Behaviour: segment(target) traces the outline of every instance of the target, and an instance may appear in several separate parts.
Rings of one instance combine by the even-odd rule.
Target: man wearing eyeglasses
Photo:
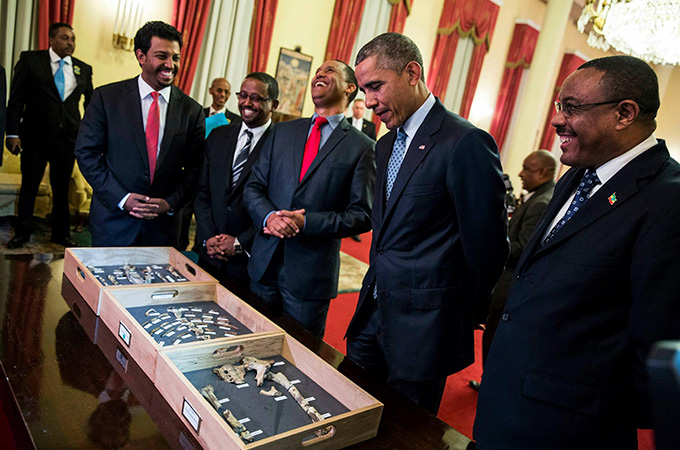
[[[369,231],[375,170],[374,141],[353,127],[344,116],[344,111],[357,94],[357,83],[353,70],[341,61],[325,61],[312,79],[311,93],[315,108],[312,118],[280,123],[271,133],[244,189],[244,201],[258,231],[255,237],[248,270],[252,281],[250,289],[270,305],[296,320],[314,334],[323,337],[330,300],[338,295],[339,255],[341,238]]]
[[[253,165],[258,158],[272,127],[271,113],[278,107],[278,84],[272,76],[260,71],[247,75],[237,93],[239,111],[243,119],[242,123],[231,124],[213,129],[206,142],[206,152],[194,206],[197,225],[197,236],[194,251],[199,254],[199,264],[220,280],[231,280],[241,284],[247,290],[250,281],[247,271],[247,265],[256,229],[243,203],[243,188]]]
[[[637,449],[637,428],[652,428],[645,363],[651,345],[661,339],[680,339],[680,317],[677,306],[680,289],[680,231],[680,165],[670,157],[665,142],[654,136],[659,100],[657,76],[642,60],[625,55],[589,60],[566,79],[560,91],[557,112],[552,121],[561,142],[561,162],[572,167],[557,183],[554,195],[517,264],[513,284],[484,369],[474,432],[478,450],[535,448],[566,449]]]

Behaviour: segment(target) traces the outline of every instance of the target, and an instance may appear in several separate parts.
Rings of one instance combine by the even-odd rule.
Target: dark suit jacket
[[[240,126],[242,122],[242,118],[239,115],[232,112],[227,109],[225,109],[225,115],[226,117],[229,121],[229,125],[236,125]],[[203,109],[204,114],[206,118],[209,117],[210,111],[210,107],[208,107]]]
[[[5,136],[6,116],[6,80],[5,69],[0,65],[0,139],[4,140]],[[0,167],[2,164],[2,159],[0,156]],[[2,143],[0,141],[0,146]]]
[[[218,234],[226,234],[237,237],[244,250],[250,253],[255,233],[255,227],[244,205],[243,196],[243,188],[271,130],[272,126],[267,129],[252,150],[243,168],[237,184],[232,191],[231,186],[231,178],[234,154],[240,150],[236,148],[241,125],[226,125],[215,129],[206,140],[205,157],[194,205],[194,210],[197,226],[197,238],[194,250],[203,261],[235,278],[248,279],[247,270],[248,256],[244,253],[229,257],[226,262],[210,258],[202,245],[203,241]]]
[[[491,306],[498,309],[502,309],[505,305],[513,274],[517,263],[534,229],[552,197],[555,185],[555,182],[551,180],[537,188],[532,196],[525,202],[519,206],[513,215],[509,223],[508,234],[511,246],[510,254],[501,278],[494,289],[492,297]]]
[[[516,449],[537,448],[566,449],[637,448],[636,427],[650,427],[645,362],[650,346],[659,339],[680,339],[680,310],[678,299],[680,288],[680,232],[680,165],[670,158],[664,142],[657,145],[635,158],[598,190],[546,245],[541,247],[540,242],[562,205],[571,197],[585,170],[571,169],[557,183],[554,196],[518,263],[503,319],[500,323],[484,369],[474,434],[480,449]]]
[[[319,151],[302,181],[298,183],[307,135],[312,121],[308,118],[277,124],[268,139],[244,189],[244,201],[258,231],[255,237],[248,270],[252,280],[258,281],[263,277],[279,245],[283,245],[283,268],[290,292],[297,298],[328,299],[336,297],[340,262],[339,253],[341,238],[359,234],[370,230],[370,215],[375,177],[375,164],[374,143],[367,137],[352,127],[348,120],[342,120]],[[306,209],[306,223],[304,231],[296,237],[284,240],[264,234],[261,230],[265,217],[272,211],[283,209],[293,210]]]
[[[103,86],[95,91],[82,123],[76,146],[76,155],[80,169],[94,191],[90,214],[90,229],[92,233],[94,246],[130,246],[142,231],[149,236],[155,245],[175,245],[176,237],[172,217],[164,214],[153,220],[136,219],[118,207],[118,203],[130,192],[165,199],[175,212],[193,199],[203,158],[205,119],[200,105],[173,86],[168,107],[164,133],[155,173],[153,186],[149,183],[150,175],[137,77],[132,79]]]
[[[371,138],[371,139],[376,140],[376,127],[374,123],[365,119],[364,119],[362,123],[362,132],[364,133]]]
[[[91,66],[72,56],[73,69],[77,84],[73,92],[62,102],[58,92],[52,75],[48,50],[22,52],[20,58],[15,67],[7,111],[7,134],[20,136],[23,150],[49,152],[53,145],[65,138],[75,144],[81,119],[79,107],[81,96],[85,99],[85,108],[89,104],[93,91]]]
[[[347,331],[349,338],[358,331],[373,303],[373,286],[377,281],[379,310],[382,318],[381,339],[389,370],[403,380],[422,381],[443,377],[474,362],[473,328],[475,315],[486,317],[491,292],[500,275],[508,253],[507,230],[507,213],[504,205],[505,189],[496,145],[491,136],[450,112],[437,100],[412,140],[394,184],[389,204],[385,205],[386,169],[396,135],[396,129],[385,135],[377,144],[377,187],[372,215],[373,231],[369,269],[364,280],[357,309]]]

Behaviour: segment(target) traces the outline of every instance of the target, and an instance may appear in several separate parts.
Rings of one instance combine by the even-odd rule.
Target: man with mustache
[[[552,124],[561,140],[562,163],[572,167],[557,183],[553,196],[517,264],[509,296],[484,368],[474,431],[478,449],[637,449],[637,428],[653,427],[645,362],[652,344],[659,340],[676,340],[680,338],[678,299],[680,288],[680,231],[680,165],[670,157],[665,142],[654,135],[660,102],[657,76],[647,63],[631,56],[613,56],[586,61],[562,84]]]
[[[74,147],[80,121],[80,99],[84,98],[84,107],[88,106],[93,91],[91,66],[71,56],[75,49],[75,35],[72,27],[65,23],[53,23],[49,29],[49,50],[23,52],[15,67],[7,111],[7,130],[6,147],[13,155],[21,154],[22,181],[18,207],[18,219],[15,225],[15,236],[6,244],[10,249],[22,247],[30,239],[35,200],[48,161],[50,165],[50,178],[53,206],[51,219],[52,225],[51,241],[66,246],[76,246],[70,238],[70,215],[68,201],[68,187],[74,164]]]
[[[244,289],[248,289],[250,280],[246,270],[256,230],[243,202],[243,188],[253,165],[258,158],[272,127],[271,115],[278,105],[278,84],[272,76],[260,71],[247,75],[237,93],[239,111],[243,119],[242,123],[230,124],[213,129],[206,142],[206,154],[194,204],[197,227],[196,243],[193,250],[199,254],[199,264],[221,281],[227,279],[237,281]]]
[[[182,35],[173,27],[161,21],[147,22],[135,35],[135,54],[142,71],[138,77],[98,88],[85,114],[76,145],[76,154],[80,169],[94,191],[90,215],[90,229],[94,246],[177,246],[178,234],[173,213],[193,199],[203,158],[205,119],[201,106],[172,84],[179,69]]]
[[[342,238],[362,233],[370,229],[371,201],[375,176],[374,142],[350,125],[343,113],[356,95],[357,84],[353,70],[341,61],[326,61],[317,70],[312,82],[311,90],[315,111],[311,119],[302,119],[278,124],[272,131],[244,189],[244,202],[257,228],[248,269],[252,280],[251,290],[270,305],[296,320],[314,334],[323,337],[330,300],[337,296],[340,259],[339,252]]]

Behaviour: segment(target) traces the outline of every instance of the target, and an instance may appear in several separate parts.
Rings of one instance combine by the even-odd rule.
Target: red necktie
[[[304,153],[302,166],[299,181],[301,182],[317,154],[318,154],[321,137],[321,127],[329,121],[324,117],[318,116],[315,120],[314,125],[306,143]]]
[[[146,129],[146,142],[150,173],[150,183],[153,183],[156,166],[158,148],[160,117],[158,101],[159,93],[155,91],[151,92],[153,100],[149,110]]]

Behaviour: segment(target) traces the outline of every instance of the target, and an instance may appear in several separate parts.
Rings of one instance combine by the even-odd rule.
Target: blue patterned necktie
[[[386,200],[389,201],[391,192],[395,181],[406,153],[406,141],[407,135],[401,127],[398,130],[396,139],[394,143],[392,153],[388,162],[386,188]]]
[[[246,135],[246,142],[243,147],[240,151],[237,157],[232,171],[231,188],[234,189],[238,182],[240,177],[241,173],[250,153],[251,141],[253,134],[250,130],[245,130],[244,132]]]
[[[595,170],[587,169],[577,189],[573,199],[566,213],[555,225],[548,234],[542,243],[544,245],[566,224],[585,203],[588,199],[593,188],[600,184],[600,181]]]
[[[65,62],[62,58],[59,61],[59,67],[54,75],[54,80],[61,99],[63,102],[65,93],[65,80],[63,68]]]

